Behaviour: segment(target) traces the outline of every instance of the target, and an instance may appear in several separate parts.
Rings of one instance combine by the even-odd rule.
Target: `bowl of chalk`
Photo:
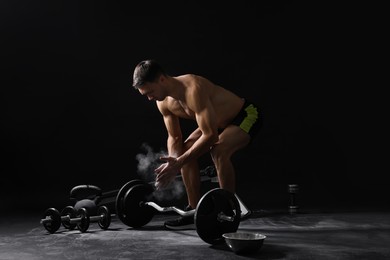
[[[222,235],[225,240],[225,241],[228,246],[234,253],[239,254],[249,254],[256,253],[262,246],[266,237],[265,235],[259,233],[251,232],[233,232],[231,233],[225,233]]]

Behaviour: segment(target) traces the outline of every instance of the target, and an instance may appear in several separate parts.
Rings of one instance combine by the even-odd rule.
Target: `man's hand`
[[[165,187],[173,181],[176,176],[180,171],[181,167],[182,166],[178,163],[177,158],[173,157],[160,157],[160,161],[161,160],[166,162],[162,164],[159,167],[154,170],[156,175],[156,184],[155,184],[157,189],[160,189]]]

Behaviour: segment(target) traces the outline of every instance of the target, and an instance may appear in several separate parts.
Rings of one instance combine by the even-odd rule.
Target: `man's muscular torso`
[[[219,128],[225,128],[234,118],[238,113],[242,107],[244,100],[228,90],[221,87],[200,76],[189,74],[179,76],[174,78],[180,82],[185,86],[183,96],[179,99],[175,99],[169,96],[162,101],[158,101],[158,106],[160,110],[163,109],[167,110],[172,114],[180,118],[191,119],[196,119],[193,109],[191,109],[191,103],[196,102],[195,98],[209,99],[216,114],[218,119],[217,126]]]

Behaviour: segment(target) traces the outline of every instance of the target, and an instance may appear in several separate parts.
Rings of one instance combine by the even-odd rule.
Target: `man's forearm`
[[[177,158],[177,162],[178,162],[180,166],[182,166],[191,160],[199,158],[200,156],[209,151],[211,146],[215,144],[218,140],[218,136],[216,135],[209,135],[211,136],[202,135],[189,149],[178,157]]]
[[[167,147],[169,156],[176,157],[176,158],[180,156],[182,153],[183,146],[182,142],[182,138],[178,137],[173,137],[169,136],[167,142]]]

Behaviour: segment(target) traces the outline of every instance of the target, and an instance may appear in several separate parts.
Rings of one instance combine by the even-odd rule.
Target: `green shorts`
[[[235,118],[234,118],[230,124],[239,126],[240,128],[251,136],[252,140],[259,131],[262,125],[262,121],[260,109],[254,103],[250,102],[246,99],[245,102],[242,108]]]

